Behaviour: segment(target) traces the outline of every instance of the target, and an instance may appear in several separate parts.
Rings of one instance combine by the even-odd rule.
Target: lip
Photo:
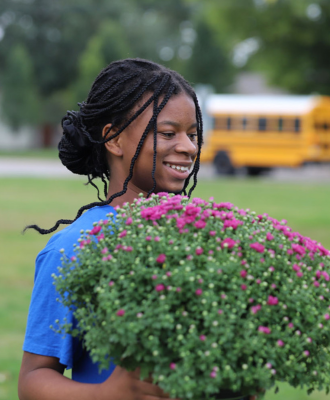
[[[187,179],[190,173],[190,170],[184,172],[180,172],[166,165],[165,166],[165,161],[163,164],[166,169],[172,174],[172,176],[178,179],[184,180]],[[177,165],[190,167],[193,164],[189,163],[180,163],[166,162],[167,163]]]

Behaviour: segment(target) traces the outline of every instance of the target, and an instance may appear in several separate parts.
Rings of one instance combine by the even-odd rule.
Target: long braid
[[[179,74],[160,65],[146,60],[138,59],[127,59],[111,63],[96,78],[86,101],[78,104],[80,108],[79,112],[68,112],[62,121],[64,134],[59,145],[59,155],[63,164],[74,173],[87,175],[89,184],[96,188],[99,201],[91,203],[80,208],[74,220],[62,219],[58,220],[53,227],[47,230],[40,228],[36,225],[31,225],[23,229],[32,228],[43,234],[54,232],[61,224],[70,224],[82,215],[84,211],[96,206],[102,206],[110,204],[114,199],[126,193],[129,182],[132,178],[135,164],[149,131],[153,127],[153,161],[152,174],[153,188],[148,192],[148,196],[156,189],[157,183],[155,177],[157,157],[157,117],[172,96],[184,92],[193,98],[196,109],[198,150],[193,169],[186,180],[183,190],[185,194],[192,175],[195,182],[189,192],[189,197],[197,183],[197,175],[200,163],[200,154],[202,143],[202,117],[197,98],[189,83]],[[112,177],[106,157],[105,143],[117,137],[140,115],[150,106],[153,102],[153,114],[142,135],[130,164],[129,173],[123,184],[122,190],[112,195],[107,200],[101,201],[98,186],[92,181],[96,178],[100,178],[104,185],[103,189],[105,197],[107,197],[108,186],[107,181]],[[150,94],[143,104],[132,114],[133,109],[145,94]],[[110,127],[102,138],[103,127],[110,123]],[[159,96],[164,96],[162,101],[158,106]],[[110,134],[113,127],[116,127],[116,133]]]

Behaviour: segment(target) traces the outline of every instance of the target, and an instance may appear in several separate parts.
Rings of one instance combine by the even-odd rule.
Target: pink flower
[[[242,283],[241,288],[242,290],[246,290],[247,289],[247,285],[243,284]]]
[[[103,256],[105,257],[102,257],[102,261],[107,261],[108,260],[107,256]]]
[[[109,286],[113,286],[114,285],[114,281],[110,281],[109,284]]]
[[[240,276],[243,278],[245,278],[247,274],[247,271],[245,270],[241,270],[240,272]]]
[[[116,315],[119,316],[123,316],[125,314],[125,310],[123,309],[121,309],[117,311]]]
[[[101,252],[103,254],[107,254],[108,252],[108,248],[106,247],[102,249]]]
[[[195,255],[199,255],[203,254],[203,250],[204,251],[202,248],[198,247],[195,252],[197,254]]]
[[[236,243],[235,240],[234,240],[230,238],[227,238],[222,241],[221,246],[222,248],[227,247],[229,249],[233,248],[234,247]]]
[[[266,365],[266,368],[271,369],[272,368],[272,364],[270,363],[266,363],[265,367]]]
[[[122,238],[126,236],[127,234],[127,230],[123,230],[119,235],[119,238]]]
[[[133,220],[130,216],[128,219],[127,217],[126,224],[127,225],[131,225],[133,222]]]
[[[195,222],[194,226],[199,229],[201,229],[205,228],[206,224],[207,223],[203,220],[202,219],[198,220],[197,222]]]
[[[187,257],[187,260],[192,260],[193,258],[193,256],[191,255],[187,255],[186,259]]]
[[[90,232],[91,235],[95,235],[101,231],[102,227],[100,226],[95,226]]]
[[[261,284],[261,280],[259,279],[257,279],[256,282],[257,284]]]
[[[303,246],[296,244],[292,244],[292,246],[291,246],[293,251],[303,256],[305,255],[306,251],[306,250]]]
[[[328,273],[324,271],[323,270],[321,274],[324,276],[324,277],[326,281],[329,281],[330,279],[330,277]]]
[[[254,301],[254,299],[252,298],[250,298],[248,299],[249,303],[253,303]]]
[[[74,262],[75,260],[76,262],[76,257],[74,256],[73,256],[69,259]]]
[[[160,237],[158,236],[157,235],[154,239],[155,242],[159,242],[160,241]]]
[[[292,269],[297,272],[299,272],[301,269],[301,267],[297,264],[293,264]]]
[[[266,334],[270,334],[271,333],[271,329],[267,327],[261,326],[259,326],[258,329],[258,331]]]
[[[144,239],[147,241],[151,241],[152,237],[151,239],[151,236],[148,236]]]
[[[276,289],[277,285],[273,283],[272,285],[271,283],[271,288]]]
[[[272,266],[270,266],[269,269],[272,273],[273,272],[275,271],[275,268]]]
[[[201,341],[205,341],[206,340],[206,336],[204,335],[200,335],[199,338]]]
[[[181,287],[177,287],[176,290],[177,292],[181,292],[182,290],[182,288]]]
[[[196,290],[195,293],[197,296],[203,295],[201,294],[203,293],[202,288],[201,290],[200,288]]]
[[[297,277],[303,277],[303,272],[300,271],[296,273]]]
[[[277,344],[279,347],[283,347],[284,346],[284,342],[282,340],[278,340],[277,343]]]
[[[257,242],[250,244],[250,248],[254,249],[255,250],[260,253],[263,253],[265,250],[265,246],[264,246],[261,244]]]
[[[134,249],[130,246],[126,246],[122,249],[125,251],[130,252],[134,251],[132,250]]]
[[[216,375],[216,371],[212,371],[210,374],[211,379],[212,378],[216,378],[217,374]]]
[[[278,299],[277,297],[269,296],[268,299],[267,304],[270,305],[277,305],[278,303]]]
[[[324,315],[324,317],[327,321],[328,320],[330,319],[330,315],[328,313]]]
[[[292,255],[293,254],[293,250],[292,249],[288,249],[287,252],[288,255]]]
[[[294,326],[294,325],[291,321],[288,325],[288,326],[291,330]]]
[[[167,274],[166,275],[169,277],[173,274],[169,271],[165,273]]]
[[[166,258],[166,255],[165,254],[161,254],[157,257],[156,261],[157,263],[161,263],[161,264],[165,262]]]
[[[216,235],[216,231],[210,231],[209,234],[211,236],[215,236]]]
[[[308,357],[310,354],[311,353],[307,350],[306,350],[303,352],[304,356]]]
[[[267,232],[266,237],[267,240],[270,241],[274,239],[274,236],[269,232]]]
[[[223,314],[223,310],[221,309],[219,309],[218,312],[218,314]]]
[[[243,265],[244,265],[248,262],[246,260],[242,260],[240,264]]]
[[[261,309],[261,305],[257,304],[259,305],[253,306],[252,305],[251,310],[253,314],[255,314]]]
[[[170,365],[170,369],[174,370],[176,368],[176,364],[175,363],[171,363]]]
[[[319,287],[320,285],[321,284],[317,281],[314,281],[313,283],[315,287]]]
[[[243,225],[243,222],[235,219],[233,220],[225,220],[223,228],[225,229],[230,227],[233,228],[235,231],[239,225]]]
[[[156,284],[155,290],[158,292],[165,290],[165,286],[162,284],[158,284],[157,286]]]
[[[157,279],[157,275],[152,275],[152,279],[155,280]]]
[[[104,237],[104,233],[101,233],[101,234],[97,236],[98,241],[101,241],[99,240],[104,239],[105,235]]]

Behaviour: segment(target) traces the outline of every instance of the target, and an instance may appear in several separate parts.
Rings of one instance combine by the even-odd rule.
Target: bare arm
[[[140,372],[139,368],[133,372],[129,372],[117,366],[109,378],[104,382],[100,384],[90,384],[75,382],[63,376],[64,366],[60,364],[58,358],[37,355],[32,353],[24,352],[19,378],[18,389],[19,399],[22,400],[160,400],[169,397],[157,386],[152,384],[150,379],[143,381],[139,380]]]

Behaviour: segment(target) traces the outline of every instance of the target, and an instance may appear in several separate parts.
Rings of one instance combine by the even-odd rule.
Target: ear
[[[121,142],[120,135],[118,135],[118,136],[110,140],[104,144],[108,152],[116,156],[122,156],[123,154],[121,146]],[[113,126],[111,125],[113,124],[109,124],[105,125],[102,131],[102,137],[104,138],[108,138],[115,134],[118,130],[118,129]],[[111,128],[111,133],[110,131]]]

